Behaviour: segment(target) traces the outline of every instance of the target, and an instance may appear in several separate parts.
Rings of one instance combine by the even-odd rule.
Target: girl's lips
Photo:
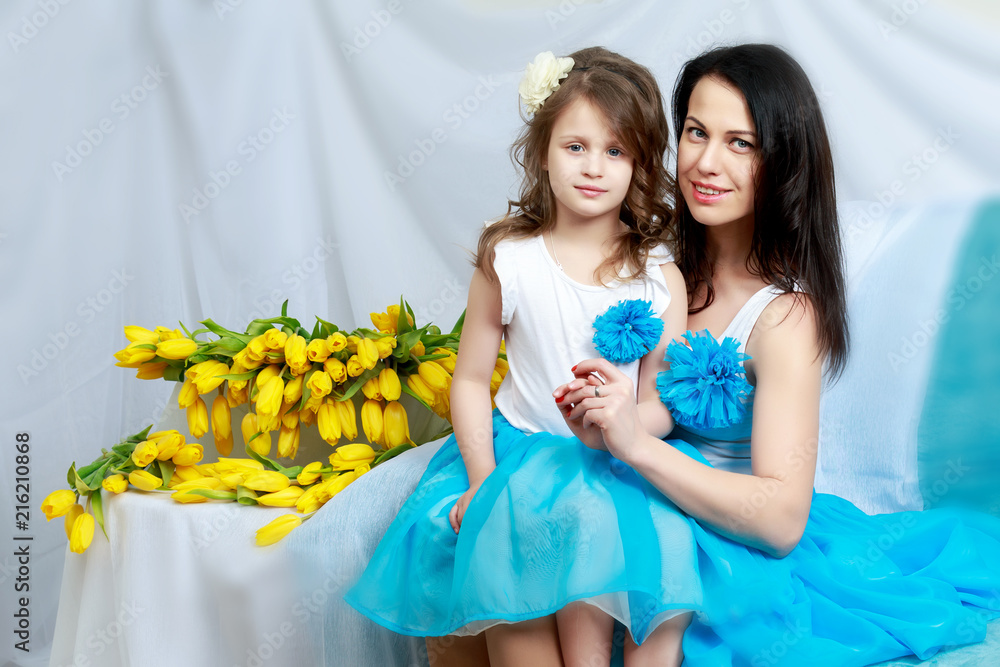
[[[580,192],[589,197],[595,197],[600,195],[606,192],[606,190],[600,188],[589,186],[575,186]]]
[[[722,190],[717,194],[707,194],[699,191],[696,186],[716,190],[720,190],[704,184],[691,182],[691,190],[693,198],[700,203],[709,204],[717,202],[724,198],[729,192],[728,190]]]

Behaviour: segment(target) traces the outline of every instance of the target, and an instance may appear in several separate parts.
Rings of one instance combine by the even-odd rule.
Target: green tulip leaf
[[[449,426],[439,433],[429,438],[428,438],[426,442],[431,442],[450,436],[454,431],[453,427],[449,425]]]
[[[238,485],[235,495],[235,498],[238,503],[242,505],[257,505],[257,499],[258,497],[256,492],[241,485]]]
[[[77,474],[75,461],[70,467],[67,473],[67,482],[68,486],[72,488],[76,488],[76,484]]]
[[[133,343],[133,349],[141,349],[155,352],[158,347],[154,344],[150,343],[136,344]]]
[[[251,339],[261,335],[274,326],[262,320],[255,320],[247,326],[246,335],[251,336]]]
[[[164,370],[163,379],[167,381],[173,381],[182,382],[184,379],[183,375],[184,371],[183,367],[170,365]]]
[[[107,539],[108,537],[105,527],[103,510],[101,489],[99,488],[90,496],[91,502],[91,508],[95,519]]]
[[[285,467],[273,460],[254,451],[248,447],[247,454],[252,458],[262,464],[268,469],[279,472],[283,474],[291,479],[295,479],[302,470],[303,466]]]
[[[281,316],[283,317],[287,317],[288,298],[282,303],[281,310]]]
[[[158,466],[159,472],[159,477],[162,479],[163,487],[167,487],[173,475],[175,467],[172,461],[164,461],[156,460],[154,464]]]
[[[199,488],[183,491],[183,493],[202,496],[214,500],[238,500],[238,492]],[[244,503],[242,504],[256,504],[256,502]],[[245,487],[237,487],[241,489]]]
[[[412,311],[401,295],[399,307],[399,313],[397,321],[397,330],[398,334],[403,334],[409,332],[414,328],[411,326],[407,317],[407,312],[412,318],[413,314]],[[414,324],[416,323],[415,317],[413,320]]]
[[[220,349],[232,352],[238,352],[246,347],[246,343],[235,337],[231,336],[227,336],[221,338],[215,342],[213,349]]]
[[[416,318],[413,310],[409,304],[401,298],[401,304],[400,313],[402,317],[404,311],[409,314],[410,318],[412,318],[413,322],[416,323]],[[404,321],[406,321],[405,318],[404,316]]]
[[[364,371],[361,375],[357,377],[352,385],[345,391],[343,396],[337,399],[338,401],[349,400],[368,380],[378,376],[378,367]]]
[[[432,411],[431,406],[424,401],[420,396],[413,391],[405,384],[401,384],[401,388],[402,392],[406,393],[414,398],[422,405],[429,410]]]
[[[259,370],[255,369],[247,372],[235,374],[227,374],[216,376],[225,380],[236,381],[249,380],[253,378],[258,374]]]
[[[93,490],[101,488],[101,484],[105,476],[108,469],[111,465],[112,461],[106,458],[100,467],[83,477],[83,479],[88,488]]]
[[[453,327],[451,334],[461,334],[463,327],[467,311],[463,310],[462,314],[460,316]]]
[[[395,447],[394,447],[378,456],[371,465],[373,467],[385,461],[387,461],[416,446],[410,443],[404,443]]]

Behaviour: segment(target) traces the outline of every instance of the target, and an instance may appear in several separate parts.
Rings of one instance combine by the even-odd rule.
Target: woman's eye
[[[753,148],[753,145],[747,141],[742,139],[735,139],[734,142],[737,148],[744,150],[748,150]]]
[[[688,130],[688,134],[694,138],[701,139],[707,136],[704,131],[699,128],[695,127],[689,127]]]

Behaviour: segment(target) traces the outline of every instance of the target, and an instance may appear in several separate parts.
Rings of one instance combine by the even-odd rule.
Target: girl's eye
[[[572,144],[567,148],[572,152],[581,152],[583,149],[582,145],[576,144]]]
[[[610,149],[609,149],[608,153],[614,157],[617,157],[622,155],[623,153],[620,149],[614,148]]]

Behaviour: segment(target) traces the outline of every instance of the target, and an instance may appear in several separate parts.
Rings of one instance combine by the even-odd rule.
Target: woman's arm
[[[658,372],[667,370],[668,365],[665,359],[666,348],[670,342],[683,336],[687,327],[687,312],[686,289],[683,277],[675,263],[670,262],[660,266],[671,296],[671,301],[661,317],[664,323],[664,329],[659,343],[655,349],[642,358],[637,386],[638,402],[637,407],[639,418],[646,432],[658,438],[666,436],[673,429],[674,421],[669,411],[660,399],[656,384]]]
[[[470,488],[458,501],[451,511],[452,528],[458,532],[467,505],[482,483],[496,466],[493,447],[490,384],[503,332],[501,321],[501,293],[499,285],[490,283],[480,269],[474,272],[470,286],[467,307],[450,395],[452,421],[457,443],[469,476]]]
[[[774,300],[760,317],[753,335],[756,384],[751,445],[752,475],[722,471],[697,462],[662,441],[646,434],[635,410],[617,389],[609,392],[610,400],[583,398],[566,417],[571,418],[585,412],[583,421],[600,427],[610,452],[633,468],[685,512],[732,539],[780,557],[791,551],[801,538],[809,512],[815,468],[819,422],[819,401],[822,373],[814,314],[808,300],[800,295],[786,295]],[[631,384],[606,360],[596,359],[579,364],[576,373],[597,370],[613,379],[612,384]]]

